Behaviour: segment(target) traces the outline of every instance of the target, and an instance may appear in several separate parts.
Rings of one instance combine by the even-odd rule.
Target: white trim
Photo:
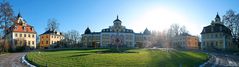
[[[36,66],[31,64],[25,59],[26,55],[25,53],[25,55],[21,57],[21,62],[25,64],[30,67],[36,67]]]

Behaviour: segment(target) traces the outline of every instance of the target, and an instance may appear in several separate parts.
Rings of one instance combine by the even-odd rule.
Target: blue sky
[[[9,0],[16,14],[20,12],[23,17],[30,25],[34,26],[38,34],[42,34],[45,30],[47,22],[49,18],[54,18],[58,20],[58,23],[60,23],[59,30],[63,32],[66,32],[73,29],[78,31],[82,34],[88,26],[92,31],[98,32],[102,30],[100,29],[106,28],[113,25],[113,20],[115,20],[118,14],[121,21],[122,21],[122,25],[126,26],[126,28],[132,29],[136,32],[142,32],[146,27],[150,30],[154,30],[161,31],[168,28],[170,24],[176,23],[180,25],[185,25],[191,34],[195,35],[199,35],[203,27],[210,24],[210,22],[215,18],[217,11],[220,16],[224,15],[227,10],[232,9],[239,12],[239,0]]]

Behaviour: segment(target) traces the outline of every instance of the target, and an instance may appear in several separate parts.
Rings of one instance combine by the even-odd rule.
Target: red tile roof
[[[35,31],[33,27],[29,25],[24,26],[20,25],[14,25],[10,27],[10,32],[22,32],[35,33]]]
[[[11,20],[15,23],[9,28],[8,27],[8,32],[23,32],[32,33],[36,33],[36,31],[35,31],[33,26],[28,25],[25,20],[21,19],[18,19],[22,17],[20,17],[19,16],[17,20]]]

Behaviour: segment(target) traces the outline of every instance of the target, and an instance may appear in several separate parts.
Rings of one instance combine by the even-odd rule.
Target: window
[[[46,41],[46,44],[48,44],[48,41]]]
[[[43,40],[42,43],[43,44],[44,44]]]
[[[20,34],[20,37],[22,37],[22,34]]]
[[[34,38],[34,34],[33,33],[32,38]],[[43,38],[43,37],[42,36],[42,38]]]
[[[30,34],[28,34],[28,37],[30,37]]]
[[[32,32],[33,30],[34,32],[33,28],[30,28]]]
[[[18,37],[18,34],[16,32],[15,37]]]
[[[28,45],[30,45],[30,41],[28,41]]]
[[[17,30],[18,26],[15,26],[15,30]]]
[[[215,38],[215,34],[212,34],[212,38]]]
[[[24,34],[24,37],[26,37],[26,34]]]
[[[47,38],[48,38],[47,34],[46,37]]]
[[[222,26],[220,26],[220,31],[222,31]]]
[[[44,38],[44,36],[41,36],[41,38]],[[34,36],[34,35],[33,34],[33,36]]]
[[[26,28],[26,27],[22,27],[24,31]]]
[[[219,37],[218,36],[218,34],[215,34],[215,38]]]
[[[32,41],[33,46],[34,45],[34,41]]]

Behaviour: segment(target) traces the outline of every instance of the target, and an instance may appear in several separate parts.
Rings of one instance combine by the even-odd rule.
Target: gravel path
[[[205,67],[239,67],[239,60],[237,56],[230,55],[222,54],[211,53],[212,57],[209,61],[210,62],[206,64]]]
[[[21,63],[21,57],[26,54],[25,52],[22,52],[18,53],[11,53],[0,55],[0,67],[28,67],[26,65]]]

